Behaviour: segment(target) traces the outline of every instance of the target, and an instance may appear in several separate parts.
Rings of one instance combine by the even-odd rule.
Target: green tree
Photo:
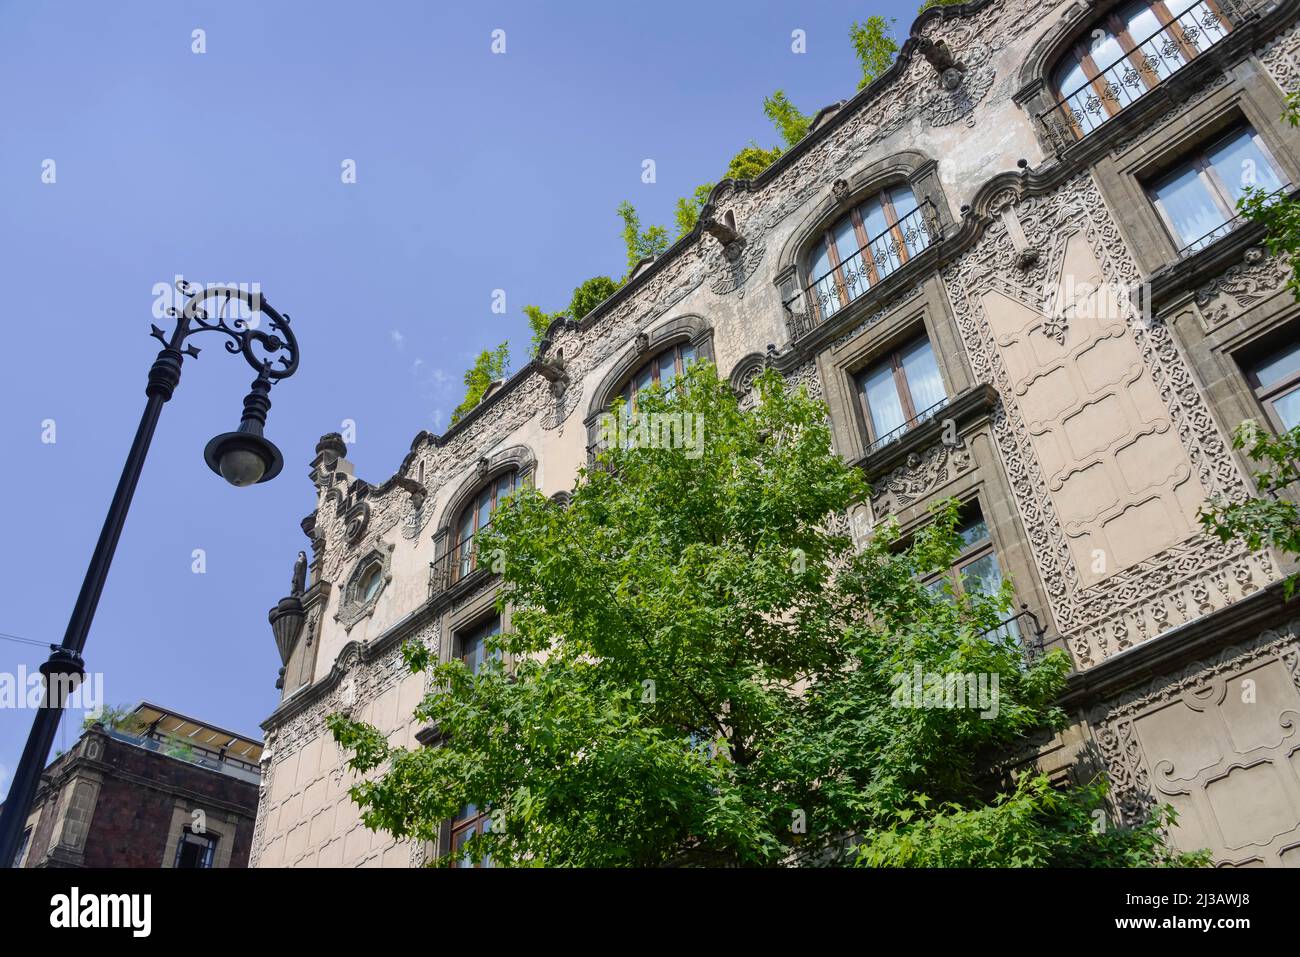
[[[691,416],[675,442],[612,436],[596,468],[584,472],[566,508],[527,488],[497,511],[478,548],[504,557],[502,602],[512,607],[511,630],[497,637],[477,675],[457,660],[438,665],[423,644],[404,649],[411,668],[431,671],[432,690],[416,711],[443,736],[438,748],[394,749],[381,731],[336,713],[327,722],[363,780],[350,790],[367,824],[401,838],[434,839],[442,822],[468,804],[491,809],[491,829],[469,840],[464,852],[502,864],[609,866],[677,863],[773,865],[819,861],[838,863],[1060,864],[1185,863],[1160,841],[1165,811],[1137,829],[1098,828],[1099,787],[1057,793],[1035,774],[991,800],[982,776],[992,759],[1036,729],[1064,723],[1051,702],[1062,688],[1068,664],[1059,650],[1030,665],[1015,642],[988,637],[1006,612],[1010,592],[935,595],[919,578],[950,565],[959,547],[956,504],[946,502],[905,547],[893,525],[882,525],[861,549],[828,518],[869,500],[862,474],[833,454],[824,406],[767,371],[757,380],[760,402],[745,412],[711,365],[699,362],[666,394],[656,386],[638,399],[638,413]],[[898,688],[916,670],[998,677],[998,692],[980,710],[899,705]]]
[[[465,397],[452,413],[451,424],[455,424],[466,414],[478,405],[493,382],[506,376],[509,368],[509,349],[508,342],[503,342],[496,349],[482,351],[472,366],[464,373],[464,383],[466,387]]]
[[[1240,537],[1254,551],[1268,544],[1295,558],[1300,556],[1300,508],[1293,502],[1278,495],[1300,479],[1300,425],[1278,436],[1251,420],[1245,420],[1233,433],[1233,448],[1246,450],[1249,457],[1262,467],[1253,477],[1264,497],[1248,497],[1238,502],[1211,500],[1201,511],[1199,518],[1207,530],[1225,541]],[[1300,300],[1300,201],[1289,195],[1274,195],[1249,186],[1237,205],[1246,218],[1264,226],[1266,247],[1271,255],[1285,258],[1290,268],[1286,287]],[[1300,94],[1292,93],[1287,98],[1283,119],[1292,126],[1300,126]],[[1293,596],[1300,574],[1288,577],[1284,588],[1287,598]]]
[[[697,187],[691,197],[682,197],[677,200],[675,211],[675,221],[678,229],[677,238],[680,238],[694,228],[702,211],[715,184],[711,183],[704,183]]]
[[[662,254],[670,244],[666,228],[659,225],[648,226],[645,230],[641,228],[639,214],[629,201],[623,201],[616,210],[624,225],[622,236],[626,249],[629,276],[638,263],[647,257],[656,257]]]
[[[535,354],[548,329],[553,321],[564,316],[564,312],[547,313],[535,305],[525,305],[523,309],[532,333],[531,346],[531,353]]]
[[[572,292],[568,315],[575,321],[580,321],[593,309],[612,295],[618,288],[618,283],[608,276],[597,276],[585,281]]]
[[[770,149],[764,149],[752,142],[732,158],[726,171],[726,178],[734,180],[746,179],[753,180],[782,155],[780,147],[775,146]]]
[[[120,731],[126,734],[137,735],[145,731],[145,724],[129,705],[120,705],[114,706],[104,705],[99,715],[87,714],[83,720],[83,728],[88,728],[97,723],[101,724],[106,728]]]
[[[1233,435],[1233,448],[1246,450],[1251,459],[1263,467],[1252,476],[1264,497],[1248,497],[1236,503],[1213,499],[1202,508],[1199,517],[1206,530],[1227,542],[1234,538],[1241,538],[1251,550],[1257,551],[1268,544],[1294,558],[1300,558],[1300,509],[1295,502],[1277,495],[1300,480],[1300,425],[1278,436],[1248,419],[1238,426]],[[1287,599],[1293,596],[1300,574],[1289,576],[1284,584]]]
[[[787,148],[792,147],[806,136],[813,117],[803,114],[789,101],[783,90],[778,89],[770,96],[765,98],[763,106],[764,113],[777,129]]]
[[[850,38],[862,69],[862,77],[857,88],[862,89],[889,69],[899,49],[893,34],[894,20],[877,15],[869,16],[864,23],[853,22],[850,29]]]

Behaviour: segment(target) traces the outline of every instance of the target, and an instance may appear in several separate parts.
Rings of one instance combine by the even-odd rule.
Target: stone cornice
[[[1094,700],[1170,672],[1182,664],[1200,657],[1222,645],[1230,644],[1252,630],[1262,631],[1288,611],[1293,614],[1300,608],[1300,598],[1286,601],[1283,582],[1276,582],[1217,611],[1171,629],[1153,638],[1110,656],[1084,671],[1071,673],[1064,693],[1056,703],[1066,710],[1077,709]]]

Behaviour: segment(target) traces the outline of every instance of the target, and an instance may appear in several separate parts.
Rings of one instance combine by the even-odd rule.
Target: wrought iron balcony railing
[[[1219,239],[1235,231],[1249,221],[1243,213],[1239,213],[1226,222],[1181,248],[1177,254],[1177,258],[1181,260],[1209,246]],[[1287,184],[1267,196],[1266,200],[1271,204],[1285,198],[1293,192],[1293,186]]]
[[[468,576],[478,568],[478,555],[477,534],[483,530],[481,527],[478,531],[454,544],[441,556],[431,563],[429,594],[431,598],[437,596]]]
[[[1034,612],[1030,610],[1028,603],[1021,603],[1019,611],[982,633],[982,636],[988,636],[991,641],[1020,646],[1027,661],[1033,662],[1044,654],[1046,629]],[[1022,628],[1021,622],[1030,627]]]
[[[894,429],[875,439],[865,450],[864,456],[868,456],[899,439],[906,433],[921,424],[931,419],[949,403],[949,399],[945,397],[928,408],[910,418]]]
[[[1161,84],[1206,51],[1223,40],[1254,13],[1242,0],[1202,0],[1123,53],[1123,57],[1091,79],[1063,97],[1040,117],[1064,145],[1084,138]]]
[[[933,202],[927,199],[896,224],[869,239],[867,243],[841,261],[838,266],[815,278],[802,290],[785,302],[793,339],[799,339],[892,274],[905,267],[923,250],[942,239],[942,231]]]

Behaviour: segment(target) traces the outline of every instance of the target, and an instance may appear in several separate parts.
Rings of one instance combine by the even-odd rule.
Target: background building
[[[76,744],[47,767],[33,804],[15,867],[247,867],[258,800],[258,765],[262,751],[260,742],[143,702],[132,711],[130,731],[96,724],[86,730]]]
[[[1286,94],[1300,90],[1298,0],[1157,0],[1131,3],[977,0],[921,13],[893,68],[865,89],[819,113],[807,137],[754,181],[719,183],[697,227],[579,322],[556,322],[537,358],[441,436],[421,431],[395,475],[374,485],[355,476],[339,435],[323,436],[311,467],[318,505],[302,524],[311,544],[302,629],[279,629],[284,700],[268,720],[254,865],[412,865],[430,851],[364,829],[323,718],[342,709],[387,731],[396,744],[420,742],[411,714],[426,680],[404,670],[400,645],[420,639],[445,659],[479,660],[484,635],[509,624],[494,613],[495,578],[475,561],[472,539],[504,493],[522,480],[562,499],[591,453],[599,414],[626,388],[675,374],[693,357],[710,358],[743,396],[757,371],[771,365],[829,405],[837,451],[865,471],[875,490],[868,511],[843,519],[859,535],[888,515],[913,530],[938,496],[963,502],[969,546],[956,568],[978,583],[1011,578],[1019,600],[1044,624],[1043,643],[1066,650],[1076,668],[1064,701],[1074,725],[1024,755],[1058,775],[1105,769],[1121,819],[1132,823],[1153,798],[1179,809],[1178,845],[1210,848],[1219,863],[1243,866],[1300,865],[1300,616],[1281,599],[1284,557],[1201,535],[1196,512],[1208,498],[1253,494],[1249,466],[1227,439],[1246,417],[1280,430],[1300,423],[1300,307],[1284,285],[1289,267],[1263,250],[1260,230],[1234,216],[1244,186],[1283,190],[1300,177],[1300,133],[1281,120]],[[480,825],[470,814],[443,829],[446,849]],[[1029,647],[1037,638],[1028,615],[1011,624]]]

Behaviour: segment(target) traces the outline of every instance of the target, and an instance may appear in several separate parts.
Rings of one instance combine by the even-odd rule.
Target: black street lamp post
[[[281,315],[257,294],[232,287],[211,287],[201,290],[179,279],[176,289],[188,299],[180,310],[170,306],[166,313],[177,321],[170,337],[154,325],[151,334],[164,345],[150,370],[146,390],[147,402],[63,639],[40,669],[45,679],[43,698],[0,815],[0,867],[14,867],[25,823],[69,694],[85,673],[82,652],[162,408],[178,385],[184,355],[197,358],[199,349],[185,341],[196,332],[214,331],[227,335],[226,351],[242,355],[258,373],[246,398],[239,430],[218,435],[208,443],[203,453],[207,465],[233,485],[240,487],[270,480],[281,470],[284,461],[278,449],[262,435],[272,383],[295,373],[300,355],[287,315]],[[246,304],[251,319],[226,316],[234,300]],[[215,319],[206,314],[202,303],[211,299],[222,300]],[[269,331],[263,331],[257,318],[259,313],[267,316]]]

